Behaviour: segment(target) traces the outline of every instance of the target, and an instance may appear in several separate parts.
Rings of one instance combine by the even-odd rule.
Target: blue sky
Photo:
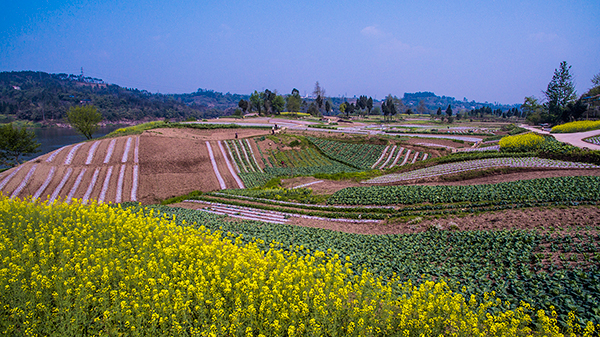
[[[288,94],[295,86],[302,94],[311,93],[317,80],[330,96],[367,95],[379,99],[390,93],[401,97],[405,92],[430,91],[459,99],[505,103],[522,103],[525,96],[541,96],[560,61],[568,61],[579,95],[591,87],[590,79],[600,71],[600,0],[580,1],[492,1],[478,0],[450,1],[235,1],[136,0],[124,1],[6,1],[0,14],[0,71],[28,70],[78,74],[83,66],[85,75],[103,79],[107,82],[154,92],[177,93],[193,92],[200,88],[243,94],[269,89]]]

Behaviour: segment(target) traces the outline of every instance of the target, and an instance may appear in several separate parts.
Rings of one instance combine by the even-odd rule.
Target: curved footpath
[[[573,145],[582,148],[586,148],[594,150],[600,150],[600,145],[597,145],[583,141],[583,139],[593,136],[600,135],[600,130],[594,130],[590,131],[573,133],[555,133],[551,134],[559,141]],[[530,126],[524,125],[520,126],[524,128],[537,133],[544,134],[550,134],[550,132],[541,130]]]

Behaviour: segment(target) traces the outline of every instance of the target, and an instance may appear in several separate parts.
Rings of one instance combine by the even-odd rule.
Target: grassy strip
[[[169,122],[161,121],[155,121],[118,129],[101,138],[107,138],[130,135],[140,134],[147,130],[159,128],[180,128],[203,129],[230,129],[241,128],[264,129],[270,129],[270,126],[252,126],[233,124],[212,124],[190,123]]]

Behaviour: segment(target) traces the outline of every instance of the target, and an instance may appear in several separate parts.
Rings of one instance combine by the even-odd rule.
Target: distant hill
[[[16,119],[36,121],[61,121],[71,106],[82,104],[92,104],[97,106],[107,121],[134,120],[165,118],[176,120],[183,120],[189,118],[211,118],[232,114],[240,99],[248,99],[248,95],[227,94],[201,89],[194,93],[173,95],[167,94],[154,94],[144,90],[133,89],[105,83],[101,79],[65,74],[50,74],[43,72],[22,71],[18,72],[0,72],[0,122],[8,122]]]
[[[51,74],[43,72],[21,71],[19,72],[0,72],[0,123],[6,123],[17,119],[34,121],[57,122],[65,121],[66,113],[71,106],[83,104],[93,104],[100,110],[106,121],[120,121],[168,118],[172,120],[199,119],[231,115],[238,106],[238,102],[242,99],[249,100],[249,95],[223,93],[202,89],[192,93],[180,94],[154,94],[144,90],[121,87],[117,85],[105,83],[102,79],[64,74]],[[406,109],[411,108],[414,113],[422,100],[429,113],[434,113],[440,106],[444,111],[450,104],[455,112],[485,108],[490,111],[507,111],[520,105],[505,105],[494,103],[457,100],[453,97],[438,96],[431,92],[418,92],[416,93],[405,93],[402,102]],[[331,113],[338,114],[337,107],[345,101],[355,102],[357,98],[329,97],[334,109]],[[306,98],[300,109],[305,113],[314,98]],[[380,101],[375,100],[375,106],[380,105]]]

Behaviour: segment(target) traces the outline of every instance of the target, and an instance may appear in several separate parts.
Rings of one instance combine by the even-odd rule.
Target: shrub
[[[522,152],[533,151],[538,149],[547,141],[543,136],[533,133],[527,133],[521,135],[507,136],[502,138],[499,143],[501,151],[512,152]]]

